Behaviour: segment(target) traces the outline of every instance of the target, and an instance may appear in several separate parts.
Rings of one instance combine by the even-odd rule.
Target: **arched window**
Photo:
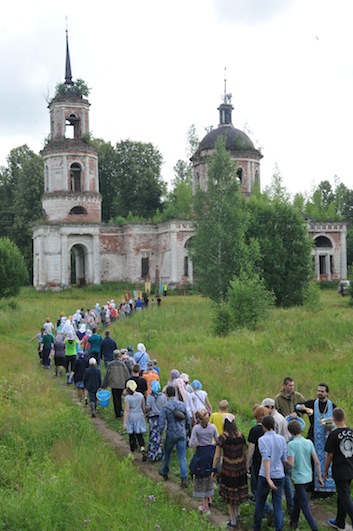
[[[242,183],[243,175],[243,168],[239,167],[236,172],[238,183],[240,184]]]
[[[80,206],[75,206],[70,210],[70,214],[73,215],[87,215],[87,211],[84,207]]]
[[[82,171],[81,166],[77,163],[73,163],[70,168],[70,187],[71,191],[77,192],[81,191],[81,173]]]
[[[66,119],[65,138],[69,138],[73,139],[75,138],[79,138],[79,125],[80,119],[73,113],[71,113]]]
[[[318,236],[315,240],[315,246],[317,247],[324,248],[322,247],[328,248],[332,248],[332,244],[328,237],[322,236]]]

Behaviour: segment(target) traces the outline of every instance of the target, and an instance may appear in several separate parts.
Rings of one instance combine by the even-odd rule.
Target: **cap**
[[[275,404],[275,400],[274,400],[271,398],[266,398],[262,401],[261,405],[264,406],[273,406],[274,408]]]

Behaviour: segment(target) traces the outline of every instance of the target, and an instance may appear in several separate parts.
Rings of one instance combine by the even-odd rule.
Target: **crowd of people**
[[[119,349],[107,326],[114,317],[115,301],[111,301],[101,309],[98,303],[90,312],[77,311],[71,318],[61,314],[55,326],[47,317],[40,333],[35,336],[38,340],[38,351],[42,366],[48,368],[54,358],[55,376],[66,373],[66,382],[75,384],[79,399],[90,405],[92,417],[96,417],[97,393],[101,388],[111,388],[115,417],[123,420],[123,425],[129,437],[130,449],[132,453],[139,449],[143,461],[161,462],[159,473],[164,480],[168,480],[171,455],[175,447],[177,453],[182,487],[187,487],[189,474],[193,480],[193,495],[202,501],[198,509],[204,513],[209,512],[217,483],[219,494],[227,504],[230,519],[227,523],[228,528],[236,529],[239,523],[241,502],[251,499],[255,502],[253,530],[260,531],[263,518],[278,531],[283,529],[282,493],[285,493],[286,506],[292,528],[298,528],[300,510],[313,531],[319,529],[308,504],[307,490],[315,494],[338,492],[337,518],[329,518],[328,524],[339,531],[345,529],[346,513],[353,520],[353,502],[350,496],[350,483],[353,478],[353,431],[345,425],[345,412],[329,400],[329,386],[323,382],[318,385],[316,398],[307,400],[295,390],[295,383],[291,377],[284,378],[281,392],[273,398],[267,397],[253,407],[254,422],[247,437],[239,431],[234,415],[228,411],[229,403],[224,399],[219,402],[217,411],[213,411],[208,395],[199,379],[191,380],[188,374],[175,369],[171,370],[168,382],[162,387],[160,370],[157,359],[151,359],[144,344],[139,342],[135,350],[130,346]],[[310,426],[307,438],[301,437],[305,426],[304,415],[308,416]],[[187,467],[187,446],[196,449]],[[136,310],[127,302],[130,312],[123,308],[124,317]],[[97,331],[98,324],[105,328],[104,339]],[[100,370],[102,361],[106,368],[103,379]],[[148,444],[144,441],[148,432]]]

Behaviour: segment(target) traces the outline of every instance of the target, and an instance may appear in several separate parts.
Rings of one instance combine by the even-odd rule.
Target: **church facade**
[[[62,95],[55,96],[49,105],[50,119],[50,140],[42,152],[44,167],[43,219],[34,227],[33,238],[34,257],[33,266],[33,284],[37,290],[49,289],[58,290],[67,288],[72,284],[98,284],[104,281],[121,281],[140,283],[147,279],[157,283],[162,282],[171,286],[193,281],[192,263],[188,255],[188,246],[194,232],[191,220],[172,220],[154,224],[129,223],[118,227],[101,223],[101,196],[99,192],[98,158],[96,149],[86,141],[89,137],[89,101],[77,94],[72,80],[70,58],[67,40],[65,83],[65,90]],[[192,159],[193,166],[193,190],[207,188],[207,157],[212,154],[218,135],[226,137],[226,145],[232,157],[237,163],[237,177],[242,194],[250,195],[256,183],[260,184],[260,160],[262,156],[247,135],[232,125],[232,106],[226,93],[224,99],[219,108],[219,127],[205,135]],[[318,223],[308,220],[308,233],[315,243],[312,252],[315,279],[328,280],[346,278],[346,227],[344,223]]]

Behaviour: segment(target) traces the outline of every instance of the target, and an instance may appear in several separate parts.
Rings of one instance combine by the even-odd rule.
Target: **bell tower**
[[[66,53],[65,82],[57,85],[55,96],[49,103],[50,119],[50,132],[49,141],[42,151],[44,167],[44,192],[42,197],[43,219],[33,230],[33,285],[39,290],[46,289],[61,290],[73,284],[80,286],[87,284],[99,284],[101,279],[100,240],[101,216],[101,196],[99,192],[98,165],[98,156],[96,148],[90,143],[89,124],[89,102],[85,97],[88,92],[82,81],[74,82],[72,78],[67,30],[66,32]]]
[[[50,139],[42,152],[44,163],[44,194],[42,200],[45,220],[51,222],[101,222],[101,197],[99,193],[98,166],[97,150],[90,144],[89,121],[89,101],[82,96],[82,86],[72,80],[68,35],[66,30],[66,55],[65,82],[57,86],[56,94],[49,104],[50,118]]]

